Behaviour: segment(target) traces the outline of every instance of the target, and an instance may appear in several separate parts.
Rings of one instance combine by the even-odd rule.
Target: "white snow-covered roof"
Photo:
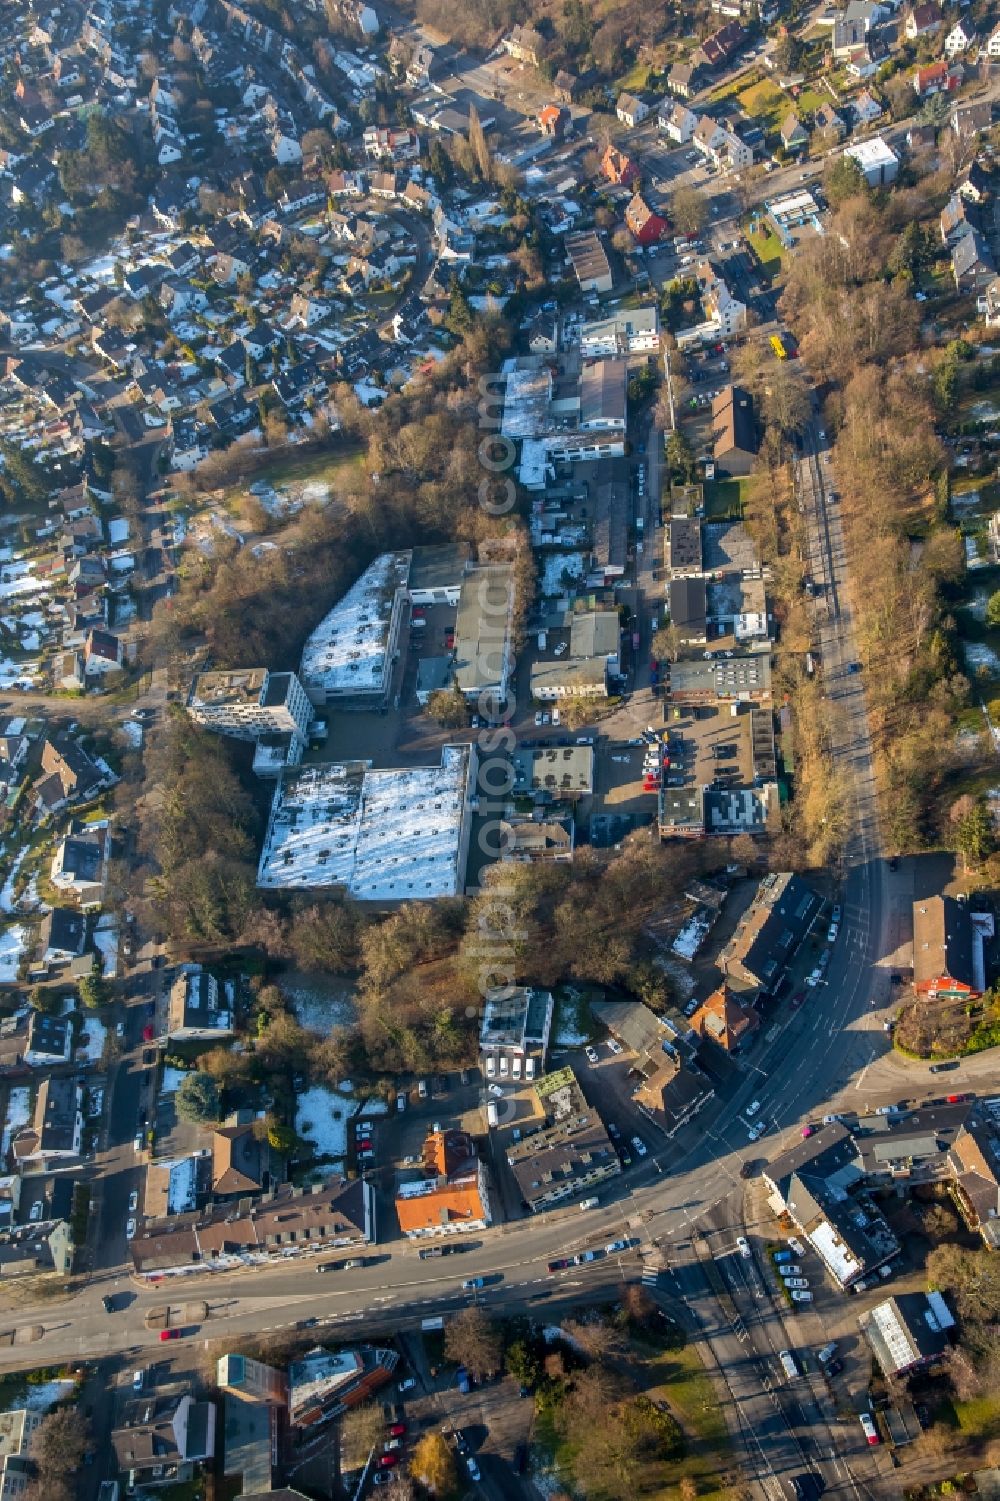
[[[440,766],[375,770],[366,762],[311,766],[284,778],[276,790],[258,873],[259,886],[292,890],[342,885],[357,900],[383,902],[432,898],[460,894],[464,882],[462,840],[470,756],[468,746],[444,746]]]
[[[299,675],[305,687],[321,691],[328,695],[379,692],[385,682],[390,631],[396,591],[407,583],[410,553],[386,553],[376,559],[313,631],[304,647]]]

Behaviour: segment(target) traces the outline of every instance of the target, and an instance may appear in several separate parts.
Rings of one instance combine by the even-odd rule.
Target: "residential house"
[[[961,81],[961,76],[955,64],[951,64],[943,58],[929,65],[916,68],[913,77],[913,87],[919,98],[925,99],[942,92],[953,92],[959,88]]]
[[[34,785],[36,800],[50,812],[70,801],[83,801],[93,796],[111,781],[108,773],[96,764],[78,744],[66,735],[60,734],[46,739],[41,753],[41,769],[44,774]]]
[[[224,994],[220,997],[219,983],[212,974],[196,963],[182,966],[171,987],[169,996],[167,1034],[172,1041],[189,1040],[216,1040],[232,1035],[234,1028],[232,1009]]]
[[[667,592],[670,623],[682,643],[703,644],[707,638],[707,610],[706,583],[703,576],[691,577],[675,577],[670,580]]]
[[[825,135],[830,134],[839,142],[846,133],[846,125],[841,116],[829,102],[824,102],[814,113],[814,128]]]
[[[289,1257],[314,1255],[317,1251],[357,1246],[375,1241],[375,1191],[365,1180],[327,1179],[309,1189],[283,1184],[255,1203],[239,1202],[235,1209],[226,1201],[205,1211],[180,1214],[156,1221],[147,1219],[128,1247],[137,1274],[157,1276],[174,1268],[189,1271],[197,1263],[211,1270],[213,1265],[228,1266],[234,1256],[250,1266],[275,1258],[285,1262]]]
[[[396,1192],[395,1207],[401,1232],[409,1239],[416,1240],[482,1231],[492,1223],[489,1189],[484,1165],[478,1156],[471,1135],[456,1129],[434,1129],[425,1140],[422,1153],[423,1178],[401,1183]]]
[[[601,171],[610,183],[620,186],[629,186],[639,178],[639,169],[630,156],[609,142],[601,162]]]
[[[15,1131],[11,1145],[14,1161],[19,1166],[63,1160],[79,1156],[82,1143],[83,1119],[83,1085],[78,1079],[64,1075],[43,1077],[38,1086],[32,1122]]]
[[[16,1501],[34,1488],[36,1469],[32,1456],[34,1435],[45,1417],[44,1410],[21,1408],[0,1413],[0,1501]]]
[[[274,1155],[259,1121],[252,1118],[244,1119],[248,1112],[240,1112],[236,1118],[213,1130],[211,1146],[211,1192],[217,1198],[260,1194],[267,1190],[276,1177]]]
[[[667,87],[671,93],[683,99],[690,99],[698,91],[701,68],[698,62],[677,62],[672,65],[667,76]]]
[[[560,140],[564,138],[571,119],[568,111],[558,104],[547,104],[539,113],[539,127],[544,135],[554,140]]]
[[[121,640],[107,629],[90,629],[84,647],[84,664],[85,676],[90,679],[102,678],[122,670],[124,658],[123,646]]]
[[[937,5],[931,3],[917,4],[908,12],[904,21],[903,32],[908,41],[914,41],[919,37],[932,34],[939,29],[942,23],[942,13]]]
[[[731,385],[724,388],[712,401],[713,457],[719,474],[730,476],[742,476],[750,473],[758,451],[759,445],[752,395],[741,386]]]
[[[951,249],[965,234],[982,228],[978,208],[955,192],[942,211],[938,222],[943,243]]]
[[[809,134],[793,110],[785,117],[780,128],[780,137],[785,150],[789,152],[796,152],[808,148]]]
[[[961,237],[952,250],[952,270],[956,288],[961,293],[976,293],[985,292],[997,274],[997,269],[988,243],[979,231],[974,230]]]
[[[957,106],[950,117],[951,128],[960,139],[969,139],[990,129],[992,122],[992,107],[989,100],[981,100]]]
[[[51,881],[57,889],[75,898],[83,908],[98,905],[103,901],[106,890],[111,852],[111,835],[107,823],[89,824],[74,819],[68,832],[58,845],[52,860]]]
[[[719,957],[719,966],[732,989],[739,993],[756,992],[773,993],[783,977],[792,958],[817,919],[821,908],[820,898],[794,872],[768,874],[761,882],[756,895]]]
[[[120,1471],[131,1488],[148,1489],[183,1484],[192,1480],[196,1466],[213,1459],[215,1453],[216,1407],[213,1400],[196,1400],[189,1392],[164,1394],[155,1391],[126,1400],[121,1409],[119,1426],[112,1430],[111,1441]]]
[[[1000,276],[996,276],[989,284],[977,300],[977,313],[990,327],[1000,326]],[[991,531],[991,540],[993,544],[993,552],[994,560],[1000,560],[1000,549]],[[996,518],[996,514],[991,519],[991,527]]]
[[[69,1062],[72,1055],[73,1041],[73,1024],[71,1016],[53,1016],[32,1009],[28,1019],[23,1058],[24,1062],[33,1067],[48,1067]]]
[[[869,125],[882,116],[883,108],[878,99],[869,90],[865,89],[860,91],[853,101],[852,108],[856,120],[859,126],[864,127]]]
[[[843,154],[856,162],[869,186],[876,187],[886,186],[895,181],[899,166],[899,157],[880,135],[846,148]]]
[[[980,206],[990,198],[992,189],[991,175],[982,162],[977,157],[960,174],[956,182],[956,191],[964,200]]]
[[[953,999],[975,999],[984,992],[986,983],[983,942],[991,923],[986,920],[989,915],[971,913],[967,904],[947,895],[925,898],[913,904],[913,990],[918,997]],[[972,236],[965,236],[959,244],[963,244]]]
[[[627,227],[638,245],[645,246],[657,243],[669,230],[669,223],[650,208],[640,193],[636,193],[626,208],[625,221]]]
[[[729,63],[736,54],[745,45],[747,34],[739,21],[731,20],[727,24],[711,35],[703,42],[699,50],[705,65],[715,71]]]
[[[369,1346],[331,1351],[317,1346],[292,1363],[288,1367],[288,1421],[295,1439],[301,1444],[320,1425],[363,1403],[378,1407],[372,1400],[374,1394],[391,1379],[399,1360],[397,1351]],[[271,1501],[288,1501],[284,1489]]]
[[[760,1019],[756,1011],[740,1002],[729,990],[724,983],[705,999],[690,1018],[691,1029],[701,1037],[714,1043],[726,1052],[734,1053],[752,1040],[760,1025]]]
[[[518,1141],[511,1136],[506,1145],[507,1159],[524,1205],[531,1212],[541,1211],[577,1194],[593,1192],[599,1185],[622,1173],[621,1161],[596,1109],[588,1104],[571,1067],[565,1067],[540,1079],[535,1086],[538,1126],[528,1132],[522,1131]]]
[[[945,37],[943,45],[945,56],[950,59],[956,58],[971,48],[976,41],[976,30],[966,16],[957,20]]]
[[[1000,22],[998,22],[991,32],[987,39],[984,51],[987,58],[991,61],[1000,60]]]
[[[561,68],[555,74],[552,86],[555,97],[559,102],[567,105],[575,102],[579,89],[579,80],[575,75]]]
[[[634,1102],[669,1138],[685,1125],[715,1096],[712,1083],[696,1064],[697,1043],[690,1038],[688,1023],[681,1018],[657,1016],[640,1002],[605,1002],[592,1004],[593,1014],[634,1058],[633,1069],[640,1078],[633,1091]]]
[[[994,1250],[1000,1249],[1000,1149],[994,1134],[981,1126],[969,1124],[960,1131],[949,1151],[952,1196],[968,1228],[980,1233],[987,1246]]]
[[[666,100],[661,107],[658,118],[659,127],[677,144],[686,144],[693,136],[698,120],[694,112],[685,105],[675,101]]]
[[[515,25],[502,43],[505,51],[517,60],[537,68],[544,56],[545,50],[544,40],[538,32],[529,26]]]
[[[39,930],[39,943],[38,950],[41,960],[46,964],[58,964],[67,963],[83,954],[86,940],[86,920],[81,912],[70,908],[54,907],[44,917]]]
[[[885,1300],[861,1316],[859,1323],[873,1355],[887,1380],[897,1380],[939,1361],[948,1348],[955,1322],[941,1292],[933,1291],[929,1293],[902,1293]]]
[[[763,1169],[762,1180],[772,1213],[790,1217],[838,1285],[845,1290],[899,1253],[899,1243],[871,1200],[860,1202],[852,1195],[864,1186],[864,1174],[851,1133],[840,1122],[826,1125],[781,1153]]]
[[[629,128],[635,128],[650,114],[650,107],[644,100],[637,96],[624,91],[618,98],[616,106],[617,118]]]

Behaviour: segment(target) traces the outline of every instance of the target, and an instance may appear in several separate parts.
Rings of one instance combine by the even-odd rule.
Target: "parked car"
[[[813,1301],[813,1295],[810,1291],[794,1289],[790,1294],[793,1301],[807,1303]]]
[[[484,1288],[486,1284],[485,1277],[481,1276],[468,1278],[463,1281],[462,1286],[463,1290],[478,1290]]]
[[[390,1425],[389,1430],[390,1437],[401,1437],[405,1435],[407,1430],[407,1426],[405,1422],[397,1422]]]
[[[403,1394],[415,1388],[416,1384],[415,1378],[410,1377],[399,1382],[398,1387],[399,1394]]]
[[[608,1244],[605,1248],[605,1254],[609,1256],[628,1250],[631,1242],[627,1239],[618,1239]]]
[[[128,1204],[129,1212],[133,1213],[137,1210],[138,1202],[138,1190],[133,1190],[130,1195]]]
[[[749,1259],[752,1254],[750,1245],[746,1237],[741,1235],[736,1237],[736,1247],[739,1251],[742,1257]]]
[[[647,1155],[647,1148],[642,1139],[637,1136],[633,1136],[632,1141],[632,1145],[640,1158]]]
[[[802,1275],[802,1268],[794,1263],[781,1264],[780,1270],[780,1274],[786,1281],[790,1278],[794,1277],[798,1277]]]
[[[869,1445],[874,1446],[880,1443],[879,1435],[873,1419],[870,1413],[862,1413],[860,1416],[860,1422],[867,1441]]]
[[[794,1237],[789,1237],[787,1244],[790,1249],[798,1256],[803,1257],[806,1253],[806,1247],[801,1241]]]
[[[761,1101],[754,1099],[746,1108],[744,1112],[745,1118],[749,1120],[757,1114],[761,1108]]]
[[[471,1478],[475,1481],[479,1481],[481,1477],[479,1468],[477,1462],[472,1456],[468,1456],[466,1460],[467,1467]]]
[[[587,1045],[585,1048],[585,1056],[592,1065],[596,1065],[599,1061],[599,1056],[595,1048],[591,1045]]]
[[[181,1331],[175,1328],[173,1329],[162,1329],[159,1334],[160,1342],[163,1342],[180,1338]]]
[[[786,1263],[792,1261],[793,1253],[788,1250],[782,1250],[774,1253],[774,1261],[778,1264]]]
[[[131,1240],[135,1236],[137,1228],[137,1222],[134,1217],[130,1217],[127,1221],[126,1228],[126,1239]]]

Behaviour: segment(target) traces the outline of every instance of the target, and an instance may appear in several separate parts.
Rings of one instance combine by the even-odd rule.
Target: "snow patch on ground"
[[[130,746],[136,749],[140,749],[143,742],[143,728],[141,723],[130,718],[124,721],[120,727],[122,735]]]
[[[567,573],[578,579],[583,578],[585,571],[585,555],[581,553],[567,553],[559,552],[546,555],[539,584],[539,594],[543,596],[553,596],[565,593],[567,587],[563,575]]]
[[[101,956],[103,963],[103,976],[107,979],[115,978],[118,971],[118,943],[119,939],[117,918],[110,914],[105,914],[99,919],[94,935],[94,946]]]
[[[298,1134],[313,1144],[317,1155],[341,1161],[346,1157],[348,1122],[358,1109],[357,1102],[349,1091],[335,1091],[315,1084],[299,1097],[296,1110],[295,1127]]]
[[[86,1015],[80,1041],[80,1047],[84,1049],[87,1060],[93,1063],[99,1063],[103,1055],[106,1038],[106,1028],[98,1019]]]
[[[25,951],[27,944],[27,929],[19,924],[6,928],[0,935],[0,982],[13,983],[17,981],[20,958]]]
[[[339,994],[329,985],[300,976],[291,976],[281,987],[290,1003],[301,1026],[327,1036],[335,1027],[352,1025],[356,1019],[356,1010],[345,985],[343,993]]]
[[[29,1086],[18,1086],[10,1090],[8,1098],[6,1121],[0,1142],[0,1155],[6,1160],[13,1134],[21,1126],[27,1124],[31,1118],[30,1103],[31,1090]]]
[[[562,1343],[582,1354],[585,1353],[579,1343],[575,1341],[560,1327],[556,1325],[545,1325],[542,1331],[543,1338],[546,1344]]]
[[[589,1020],[589,1009],[581,996],[567,987],[567,992],[557,998],[555,1019],[553,1029],[553,1041],[556,1046],[569,1047],[582,1046],[590,1040],[591,1031],[587,1024]]]
[[[71,1380],[55,1380],[50,1382],[29,1386],[24,1406],[30,1411],[47,1411],[60,1401],[69,1397],[76,1384]]]
[[[980,668],[984,668],[991,674],[997,674],[1000,670],[1000,658],[994,650],[984,643],[978,642],[963,642],[962,644],[966,665],[973,672],[977,672]]]
[[[985,622],[989,593],[986,589],[977,589],[965,607],[972,616],[979,622]]]
[[[24,846],[16,855],[13,862],[7,879],[0,893],[0,910],[11,915],[15,910],[14,901],[14,883],[20,867],[28,851],[28,846]]]

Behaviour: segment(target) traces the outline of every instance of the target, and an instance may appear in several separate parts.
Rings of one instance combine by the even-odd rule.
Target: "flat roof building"
[[[357,900],[384,903],[461,895],[464,889],[471,813],[469,803],[470,771],[476,755],[474,746],[445,745],[440,766],[375,770],[366,762],[318,765],[284,776],[276,789],[258,870],[258,886],[288,890],[341,887]]]
[[[239,739],[266,745],[272,753],[255,763],[255,770],[276,775],[283,765],[298,765],[308,738],[308,730],[313,717],[312,705],[297,675],[290,672],[273,673],[261,668],[201,672],[193,681],[187,704],[189,716],[203,728]]]
[[[880,135],[867,141],[861,142],[846,148],[843,154],[856,162],[869,185],[875,187],[888,185],[894,181],[898,173],[899,158]]]
[[[467,698],[478,700],[484,695],[495,704],[500,704],[506,696],[511,664],[514,587],[513,568],[508,564],[493,564],[472,569],[463,578],[457,611],[454,635],[454,679],[460,690]]]
[[[410,553],[386,553],[376,559],[312,632],[303,650],[299,676],[309,697],[318,706],[335,703],[345,709],[366,709],[387,702],[404,610],[411,559]]]
[[[636,308],[617,308],[605,318],[584,323],[580,332],[580,349],[582,358],[592,358],[658,351],[660,341],[658,307],[653,305]]]
[[[480,1033],[480,1054],[487,1074],[492,1076],[502,1056],[512,1065],[516,1059],[522,1066],[530,1060],[533,1065],[531,1074],[526,1071],[526,1077],[541,1073],[548,1047],[554,1007],[553,997],[549,991],[518,986],[492,988],[486,995]],[[495,1067],[490,1067],[491,1058]]]
[[[627,364],[623,359],[601,359],[585,365],[580,375],[580,428],[584,431],[624,431],[626,423]]]
[[[518,745],[511,756],[514,782],[512,791],[517,794],[548,791],[553,798],[590,795],[593,791],[594,752],[592,745],[579,745],[564,747],[551,746],[528,748]]]

